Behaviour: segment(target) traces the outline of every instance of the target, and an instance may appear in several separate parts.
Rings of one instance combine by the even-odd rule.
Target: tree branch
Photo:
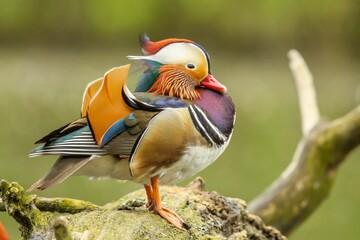
[[[38,209],[41,211],[53,212],[64,213],[76,213],[84,211],[87,211],[98,210],[102,208],[90,202],[81,200],[66,198],[49,198],[39,197],[35,195],[31,195],[29,196],[32,202],[36,207]],[[0,201],[0,211],[6,211],[6,208],[4,203],[1,198]]]
[[[292,66],[298,87],[303,123],[303,130],[304,136],[298,145],[292,160],[290,164],[277,180],[276,180],[261,194],[249,203],[249,211],[261,217],[266,223],[276,227],[284,234],[288,235],[299,225],[306,220],[329,194],[333,185],[339,165],[344,161],[348,153],[360,144],[360,106],[355,109],[343,117],[330,122],[322,122],[318,123],[318,113],[315,95],[315,91],[311,89],[312,83],[309,82],[310,76],[304,68],[305,65],[301,63],[294,64],[293,62]],[[296,61],[300,59],[298,53],[293,51],[289,54],[292,61]],[[305,87],[299,87],[303,77],[307,83]],[[308,105],[310,110],[306,110]]]
[[[34,205],[41,211],[57,212],[62,213],[76,213],[84,211],[89,211],[98,210],[102,207],[100,207],[90,202],[81,200],[66,198],[54,198],[48,199],[50,198],[37,197],[37,195],[34,199]]]
[[[308,134],[311,130],[319,121],[320,117],[313,80],[313,77],[304,59],[297,50],[292,49],[288,53],[289,61],[290,59],[289,66],[294,77],[297,89],[299,101],[300,110],[302,119],[302,130],[304,136]]]
[[[115,202],[108,204],[101,208],[86,210],[73,214],[67,214],[62,218],[58,219],[58,214],[41,212],[35,207],[34,196],[24,196],[22,187],[15,183],[9,183],[2,180],[0,186],[0,196],[4,201],[5,207],[9,214],[15,218],[22,228],[22,236],[26,239],[71,239],[120,239],[124,240],[131,239],[217,239],[221,240],[228,239],[256,239],[263,240],[267,239],[280,240],[286,239],[278,230],[264,225],[261,219],[247,212],[245,204],[243,200],[224,197],[215,192],[206,192],[203,180],[198,178],[185,188],[175,187],[162,187],[162,201],[178,212],[184,220],[192,225],[188,232],[179,231],[159,216],[147,211],[144,190],[139,190],[131,193]],[[12,208],[21,209],[26,209],[26,211],[17,211],[21,214],[13,214]],[[44,202],[52,202],[52,199],[48,199]],[[12,192],[11,196],[6,194]]]

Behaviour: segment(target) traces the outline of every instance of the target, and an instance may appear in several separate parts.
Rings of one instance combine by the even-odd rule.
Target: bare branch
[[[312,214],[315,210],[329,194],[332,188],[339,165],[345,160],[348,153],[360,144],[360,106],[344,116],[331,122],[324,122],[318,123],[319,117],[314,88],[313,89],[312,77],[298,51],[291,51],[289,54],[292,62],[291,64],[298,87],[303,123],[303,130],[304,136],[298,145],[296,151],[290,164],[277,180],[274,181],[266,190],[249,203],[249,211],[261,217],[266,223],[276,227],[284,234],[288,235],[308,217]]]
[[[290,61],[289,66],[291,70],[294,77],[297,88],[302,122],[302,130],[304,136],[308,134],[311,130],[319,121],[320,117],[313,80],[313,77],[306,63],[301,55],[298,51],[293,49],[288,52],[288,56]]]

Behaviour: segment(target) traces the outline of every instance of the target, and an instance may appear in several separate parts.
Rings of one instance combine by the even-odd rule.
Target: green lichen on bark
[[[91,211],[92,210],[96,210],[100,208],[100,207],[90,202],[86,201],[67,198],[54,198],[50,199],[41,197],[36,197],[33,201],[37,208],[41,210],[41,209],[45,209],[47,210],[51,209],[52,212],[67,213],[76,213],[81,212],[87,210]]]
[[[55,220],[53,224],[54,233],[56,240],[73,240],[73,238],[70,231],[69,230],[66,220],[65,220],[61,217],[60,217],[56,219]]]
[[[4,204],[5,208],[9,215],[13,217],[19,224],[22,238],[27,239],[32,237],[33,233],[40,234],[48,232],[49,228],[48,223],[52,216],[51,214],[43,213],[34,207],[33,203],[34,195],[24,196],[24,188],[17,183],[10,183],[4,180],[0,180],[0,196]]]
[[[176,211],[187,223],[191,224],[191,228],[186,232],[179,231],[159,216],[147,211],[144,190],[139,190],[131,193],[116,201],[103,206],[71,214],[63,214],[59,223],[58,214],[48,213],[44,214],[35,208],[33,197],[30,204],[34,209],[24,215],[30,214],[34,211],[42,217],[42,224],[28,228],[30,225],[22,226],[26,231],[22,231],[22,236],[26,239],[42,238],[47,239],[55,239],[54,232],[57,232],[57,239],[61,239],[61,235],[67,237],[64,239],[71,239],[67,233],[71,232],[71,237],[76,239],[76,235],[87,233],[88,239],[161,239],[285,239],[275,228],[265,226],[262,221],[246,211],[246,205],[242,200],[224,197],[215,192],[209,192],[205,190],[203,180],[197,179],[186,188],[174,187],[161,187],[163,205]],[[21,209],[22,202],[18,202]],[[48,198],[46,202],[52,202]],[[18,195],[23,197],[22,192]]]

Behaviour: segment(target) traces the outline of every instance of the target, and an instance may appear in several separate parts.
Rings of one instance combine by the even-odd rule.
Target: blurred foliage
[[[101,1],[93,0],[82,0],[74,1],[70,0],[56,1],[30,0],[0,0],[0,42],[6,43],[55,44],[74,44],[78,45],[97,44],[129,44],[139,32],[146,31],[160,39],[169,36],[178,36],[195,38],[201,42],[210,43],[222,49],[242,49],[243,51],[271,49],[278,49],[285,44],[289,47],[306,48],[322,51],[335,48],[346,51],[359,56],[360,34],[360,2],[355,0],[315,1],[306,0],[302,1],[274,0],[255,1],[251,0],[231,0],[227,1],[205,0],[196,0],[170,1],[166,0],[146,1],[125,0],[121,1],[105,0]]]
[[[191,38],[207,49],[212,59],[212,70],[216,78],[227,86],[237,107],[237,119],[235,132],[231,143],[226,152],[211,166],[199,174],[205,178],[209,190],[215,190],[227,196],[238,197],[250,201],[274,180],[285,168],[290,161],[301,134],[296,92],[287,64],[286,53],[290,48],[297,48],[302,52],[315,76],[321,113],[330,120],[343,115],[359,104],[354,96],[360,82],[359,54],[360,38],[360,2],[351,0],[325,1],[248,0],[244,1],[187,0],[179,1],[110,1],[80,0],[76,1],[12,0],[0,0],[0,178],[20,182],[24,187],[28,187],[47,171],[54,161],[54,157],[27,159],[27,153],[34,147],[33,142],[50,131],[78,117],[83,90],[88,82],[101,76],[110,68],[128,63],[125,55],[140,54],[136,36],[143,31],[155,40],[171,37]],[[358,149],[342,167],[332,195],[290,239],[306,239],[311,236],[315,239],[351,239],[360,233],[358,226],[360,211],[360,192],[356,190],[359,182],[360,154]],[[89,181],[84,178],[74,178],[38,194],[48,197],[58,196],[78,198],[101,204],[114,200],[140,186],[132,183],[120,184],[113,180]],[[0,218],[15,239],[18,233],[16,223],[4,213],[0,213]],[[190,179],[179,185],[185,185]]]

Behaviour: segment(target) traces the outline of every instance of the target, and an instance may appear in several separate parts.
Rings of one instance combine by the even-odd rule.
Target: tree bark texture
[[[9,183],[2,179],[0,191],[4,209],[20,224],[21,236],[24,239],[124,239],[245,239],[286,239],[279,231],[274,228],[265,225],[261,219],[247,211],[245,202],[239,199],[224,197],[215,192],[209,192],[205,190],[205,184],[201,178],[197,178],[185,188],[177,187],[161,187],[164,205],[174,209],[191,227],[186,233],[175,228],[159,216],[146,210],[146,196],[142,189],[129,194],[118,200],[101,207],[81,200],[55,199],[38,198],[34,195],[24,196],[23,188],[18,183]],[[61,216],[56,212],[62,212]]]

